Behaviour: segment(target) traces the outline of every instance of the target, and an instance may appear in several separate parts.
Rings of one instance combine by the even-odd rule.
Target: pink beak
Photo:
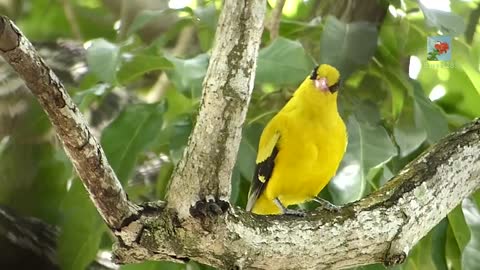
[[[323,91],[329,91],[328,83],[326,78],[319,78],[321,79],[316,79],[314,82],[316,88]]]

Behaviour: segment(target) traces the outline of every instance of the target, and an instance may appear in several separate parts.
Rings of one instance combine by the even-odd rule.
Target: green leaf
[[[63,9],[62,5],[54,5],[48,0],[37,0],[32,2],[28,3],[28,16],[19,16],[19,21],[15,20],[18,26],[30,40],[53,40],[59,38],[71,37],[72,33],[67,17]],[[7,10],[12,12],[10,4],[4,2],[0,5]],[[16,1],[14,2],[22,3],[22,1]],[[24,7],[27,3],[23,3]]]
[[[427,25],[431,27],[435,27],[442,32],[447,35],[458,36],[464,33],[466,26],[462,17],[456,14],[449,12],[434,9],[430,9],[426,7],[419,1],[419,6],[423,13],[425,17]]]
[[[83,111],[88,108],[91,103],[97,98],[102,97],[106,94],[111,87],[111,85],[106,83],[98,83],[100,84],[96,84],[90,88],[75,93],[73,97],[74,102],[78,105],[81,111]]]
[[[425,251],[432,249],[432,232],[430,232],[420,240],[413,248],[408,255],[407,261],[402,266],[403,269],[413,269],[411,270],[418,269],[436,269],[432,257],[425,254]]]
[[[427,138],[427,133],[423,125],[424,123],[421,121],[417,121],[414,101],[412,97],[407,97],[405,104],[398,120],[395,125],[394,130],[394,135],[396,142],[400,149],[400,156],[404,157],[411,153],[419,147]]]
[[[320,38],[323,28],[320,20],[316,19],[310,20],[312,21],[306,22],[301,20],[297,20],[291,19],[283,18],[280,22],[280,36],[294,40],[306,37],[310,39],[317,40]]]
[[[399,66],[399,61],[403,56],[408,40],[407,36],[408,36],[410,29],[410,22],[407,20],[399,20],[391,16],[386,16],[379,33],[379,44],[381,44],[378,48],[378,52],[382,54],[382,64],[390,64],[394,66],[386,66],[388,67]]]
[[[377,38],[378,34],[377,27],[373,24],[366,22],[355,22],[347,24],[338,20],[332,16],[328,16],[324,28],[320,43],[321,50],[320,55],[320,63],[326,63],[335,66],[340,72],[343,78],[346,78],[359,67],[368,63],[374,54],[377,47]]]
[[[294,41],[279,37],[270,45],[260,50],[258,60],[256,74],[256,83],[272,83],[276,85],[290,85],[297,86],[299,82],[303,80],[308,76],[315,65],[312,58],[307,54],[299,41]]]
[[[463,199],[462,208],[466,222],[470,231],[470,239],[466,245],[463,251],[462,256],[462,270],[472,270],[477,269],[480,264],[480,211],[478,207],[478,199],[476,203],[472,198]]]
[[[444,114],[442,110],[436,105],[429,100],[425,95],[418,82],[412,81],[414,84],[414,92],[413,96],[415,100],[415,118],[419,126],[423,126],[425,128],[427,135],[427,141],[431,144],[436,142],[443,137],[449,132],[448,127],[448,123]]]
[[[194,22],[196,26],[197,30],[197,34],[199,42],[201,48],[204,52],[208,51],[212,48],[218,19],[217,7],[212,3],[204,7],[199,7],[194,10],[195,19]]]
[[[258,144],[263,128],[263,126],[259,124],[253,124],[244,128],[242,139],[241,141],[237,158],[236,167],[244,178],[248,179],[252,179],[254,174],[256,157]]]
[[[237,162],[238,168],[240,172],[244,177],[248,179],[252,179],[254,172],[255,168],[256,152],[256,147],[244,137],[243,137],[241,141],[238,153]]]
[[[193,128],[193,123],[190,117],[184,116],[185,117],[180,117],[173,123],[171,125],[168,129],[167,133],[169,134],[169,143],[170,157],[173,163],[176,164],[179,162],[183,154],[185,148],[187,144],[189,136]]]
[[[209,56],[206,54],[200,54],[195,57],[190,59],[182,59],[171,56],[165,56],[173,65],[173,70],[168,71],[169,77],[178,90],[179,90],[189,97],[199,97],[202,89],[202,83],[206,73],[208,65]]]
[[[467,223],[465,221],[464,215],[462,211],[460,204],[459,206],[455,207],[448,215],[448,221],[453,233],[453,235],[457,243],[460,252],[464,252],[463,251],[469,240],[470,236],[470,234]]]
[[[9,127],[0,125],[0,148],[0,205],[8,206],[25,216],[33,216],[41,219],[51,224],[58,224],[62,218],[62,213],[59,207],[66,193],[66,182],[72,171],[71,162],[66,156],[63,149],[46,138],[51,138],[47,135],[52,132],[51,124],[37,102],[27,102],[28,110],[22,114],[15,116],[15,120],[12,133],[8,132]],[[0,112],[0,123],[3,116],[12,117],[8,113],[8,102],[7,104],[7,114]],[[6,101],[1,99],[0,103]],[[6,129],[7,133],[3,133]]]
[[[96,209],[87,194],[87,193],[79,178],[71,179],[73,183],[62,204],[62,211],[64,214],[63,222],[61,224],[61,234],[58,241],[58,252],[60,264],[62,269],[81,270],[86,269],[89,264],[95,259],[103,233],[107,231],[105,226]]]
[[[138,157],[150,144],[155,139],[161,128],[162,124],[162,116],[165,110],[163,102],[159,104],[141,104],[128,106],[103,132],[101,140],[105,153],[111,165],[121,182],[124,183],[131,177]]]
[[[230,202],[235,205],[239,198],[241,189],[241,175],[237,167],[234,167],[231,178],[231,189],[232,187],[230,198]]]
[[[446,256],[447,265],[449,265],[451,270],[461,270],[461,252],[451,226],[448,226],[446,234],[445,256]]]
[[[155,198],[161,200],[165,198],[167,192],[167,188],[174,168],[172,162],[163,162],[161,165],[159,174],[157,178],[156,188],[155,193]]]
[[[108,83],[113,84],[116,82],[116,72],[119,64],[120,56],[120,48],[115,44],[111,43],[104,39],[97,39],[91,41],[91,46],[87,50],[86,56],[89,69],[92,72],[101,80]]]
[[[435,265],[437,270],[448,270],[446,258],[446,249],[447,239],[448,221],[445,217],[440,223],[436,225],[432,231],[432,241],[431,256]]]
[[[156,70],[161,70],[174,68],[173,67],[172,63],[162,56],[150,55],[144,55],[140,54],[127,57],[125,59],[122,63],[120,68],[117,74],[119,81],[123,84],[134,80],[148,72]]]
[[[364,194],[367,181],[367,176],[372,168],[378,167],[384,164],[397,154],[397,151],[385,129],[379,125],[372,125],[367,122],[360,122],[354,115],[350,115],[347,125],[348,135],[348,145],[341,167],[332,181],[329,187],[333,194],[335,202],[340,204],[353,201],[361,198]]]
[[[387,269],[383,264],[371,264],[373,265],[368,265],[357,267],[350,269],[351,270],[383,270]],[[389,267],[390,270],[394,270],[395,269],[390,269]]]
[[[163,16],[170,11],[170,12],[173,11],[169,9],[151,10],[145,9],[140,12],[135,18],[129,27],[128,31],[128,35],[130,35],[135,32],[136,32],[142,28],[147,24],[151,22],[155,19],[159,18]]]
[[[469,45],[457,40],[453,40],[453,46],[456,48],[451,57],[455,57],[461,64],[460,68],[462,68],[465,73],[476,90],[479,95],[480,93],[480,74],[477,68],[479,58],[472,54],[472,49]]]

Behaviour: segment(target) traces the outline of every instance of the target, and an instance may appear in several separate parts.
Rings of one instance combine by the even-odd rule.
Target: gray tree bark
[[[476,120],[460,130],[448,136],[407,166],[381,189],[361,200],[344,206],[338,214],[322,211],[312,212],[305,219],[285,216],[256,216],[239,209],[232,209],[225,215],[214,218],[198,227],[179,221],[175,213],[164,208],[156,208],[156,215],[145,215],[125,228],[119,236],[123,239],[136,239],[116,246],[116,254],[120,262],[135,262],[150,259],[179,261],[183,258],[189,258],[224,269],[231,269],[235,267],[250,269],[340,269],[380,262],[390,266],[404,261],[410,249],[468,195],[477,190],[480,185],[480,120]]]
[[[285,216],[256,216],[237,208],[230,208],[227,202],[230,192],[230,177],[240,141],[241,130],[253,85],[254,75],[265,10],[265,0],[226,0],[220,19],[210,65],[205,79],[201,106],[197,122],[182,160],[174,173],[166,202],[149,202],[140,206],[130,203],[104,156],[100,146],[92,136],[82,117],[56,77],[38,56],[21,32],[4,16],[0,22],[0,53],[22,76],[49,116],[73,163],[99,211],[118,239],[115,248],[116,261],[120,263],[140,262],[146,260],[164,260],[183,262],[191,259],[224,269],[337,269],[379,262],[389,265],[403,262],[412,246],[445,216],[450,210],[478,188],[480,183],[480,120],[475,121],[445,138],[414,161],[378,191],[361,200],[342,207],[339,213],[315,211],[305,218]]]
[[[256,61],[262,33],[266,4],[265,0],[248,0],[246,1],[226,1],[218,23],[215,42],[210,62],[203,85],[203,92],[201,104],[195,127],[190,137],[188,147],[172,178],[167,200],[168,206],[176,210],[180,219],[187,218],[190,214],[190,207],[196,202],[200,200],[214,201],[218,199],[227,205],[230,195],[231,185],[230,181],[241,137],[241,132],[253,88],[256,65]]]

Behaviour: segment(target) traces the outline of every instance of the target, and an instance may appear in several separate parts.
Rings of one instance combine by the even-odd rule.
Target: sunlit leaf
[[[435,27],[439,30],[448,35],[457,36],[463,34],[466,28],[463,17],[453,13],[435,9],[430,9],[426,7],[419,0],[419,6],[425,16],[426,22],[428,26]]]
[[[463,42],[457,40],[453,40],[453,45],[455,49],[452,53],[452,57],[461,61],[461,66],[457,67],[462,69],[468,77],[470,81],[475,88],[478,94],[480,95],[480,73],[477,67],[479,59],[474,56],[470,53],[471,47]]]
[[[385,129],[381,126],[358,121],[355,116],[351,115],[348,121],[347,127],[348,131],[348,143],[347,150],[340,169],[329,187],[334,191],[334,198],[336,202],[341,203],[349,202],[361,198],[364,194],[365,188],[367,184],[367,176],[370,170],[375,167],[380,166],[388,161],[398,153]]]

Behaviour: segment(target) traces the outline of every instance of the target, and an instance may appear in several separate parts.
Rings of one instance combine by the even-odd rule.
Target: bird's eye
[[[338,82],[333,85],[329,87],[330,92],[334,93],[334,92],[338,91],[339,87],[340,87],[340,83]]]

